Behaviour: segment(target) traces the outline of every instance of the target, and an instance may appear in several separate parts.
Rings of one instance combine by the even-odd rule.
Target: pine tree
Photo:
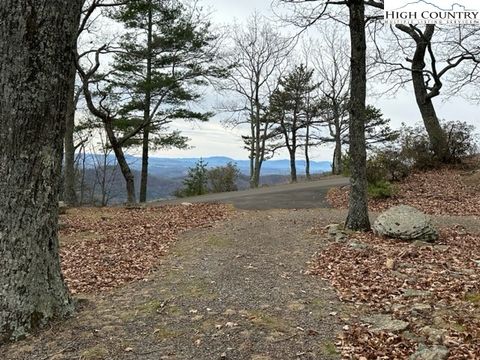
[[[208,192],[208,186],[207,163],[200,159],[195,165],[195,166],[189,169],[187,177],[184,179],[183,183],[185,187],[182,191],[183,196],[192,196],[203,195]]]
[[[210,30],[210,25],[197,10],[189,9],[176,1],[152,0],[129,1],[111,16],[122,23],[127,31],[120,41],[121,51],[115,55],[110,82],[109,92],[115,96],[115,100],[121,105],[118,111],[119,118],[115,123],[116,130],[125,133],[135,132],[124,145],[142,147],[142,169],[140,193],[140,202],[146,201],[147,189],[149,149],[154,148],[174,147],[179,148],[186,148],[188,139],[176,131],[170,131],[167,125],[177,119],[208,121],[212,113],[192,111],[188,105],[200,99],[199,87],[206,85],[206,78],[210,76],[216,77],[222,75],[223,71],[214,65],[217,54],[215,46],[217,38]]]

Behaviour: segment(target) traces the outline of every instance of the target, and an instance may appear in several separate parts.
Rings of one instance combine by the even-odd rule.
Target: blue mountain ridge
[[[190,168],[194,166],[200,158],[171,158],[149,157],[149,174],[156,176],[171,178],[176,178],[185,176]],[[250,160],[235,160],[231,158],[222,156],[211,156],[202,158],[209,168],[226,165],[227,163],[232,162],[236,164],[242,174],[248,175],[250,171]],[[290,160],[286,159],[280,159],[278,160],[269,160],[264,162],[262,166],[262,175],[288,175],[290,172]],[[311,174],[317,174],[331,171],[331,163],[327,161],[310,161]],[[133,170],[141,171],[141,158],[135,156],[127,155],[126,159]],[[305,170],[305,160],[296,160],[297,172],[300,176]],[[88,154],[86,164],[87,168],[94,168],[93,156],[102,157],[102,155]],[[115,159],[113,155],[109,155],[108,163],[113,164]]]

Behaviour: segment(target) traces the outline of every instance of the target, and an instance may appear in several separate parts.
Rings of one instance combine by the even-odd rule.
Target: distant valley
[[[166,199],[171,198],[174,191],[182,187],[182,183],[190,168],[196,164],[199,158],[164,158],[150,157],[149,162],[149,177],[148,200]],[[269,160],[264,162],[262,168],[261,185],[266,186],[285,183],[289,183],[290,161],[286,160]],[[85,185],[88,190],[88,196],[84,193],[84,199],[98,198],[101,192],[98,179],[99,170],[95,170],[95,155],[99,160],[102,155],[87,154],[85,165],[86,169],[84,180]],[[208,157],[203,159],[208,168],[223,166],[230,162],[235,163],[241,172],[237,185],[239,189],[245,189],[249,187],[249,160],[236,160],[226,157]],[[106,174],[108,179],[108,190],[110,198],[109,203],[119,203],[125,201],[124,181],[118,166],[108,166]],[[141,158],[132,156],[126,156],[135,176],[137,192],[139,186],[141,163]],[[311,161],[311,174],[322,174],[331,170],[331,162],[323,161],[319,162]],[[305,160],[297,160],[297,171],[300,176],[305,172]],[[107,164],[115,164],[113,154],[107,160]]]

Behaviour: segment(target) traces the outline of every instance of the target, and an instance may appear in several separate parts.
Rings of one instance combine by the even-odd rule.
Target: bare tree
[[[366,29],[367,22],[384,16],[375,13],[366,15],[366,7],[376,10],[384,8],[384,0],[279,0],[281,2],[293,5],[296,13],[294,17],[296,24],[305,29],[323,19],[334,19],[341,20],[336,13],[332,12],[332,8],[337,8],[348,11],[348,21],[351,48],[350,63],[351,80],[350,87],[350,103],[349,107],[350,117],[349,121],[350,155],[352,159],[351,172],[351,187],[349,203],[349,211],[346,222],[346,227],[353,230],[366,230],[370,228],[370,223],[368,215],[367,192],[366,163],[365,119],[366,105],[366,74],[367,70],[366,61],[367,52]],[[307,4],[307,12],[302,12],[300,6]]]
[[[396,27],[401,33],[393,32],[393,41],[387,42],[387,46],[392,47],[386,50],[378,47],[377,62],[386,66],[379,72],[387,82],[394,82],[393,91],[412,81],[416,101],[435,156],[442,162],[448,162],[450,157],[446,135],[441,126],[433,101],[435,97],[439,96],[444,85],[444,80],[449,76],[457,77],[454,73],[459,70],[460,66],[469,61],[480,65],[480,49],[477,44],[471,41],[473,34],[478,33],[479,29],[472,29],[462,26],[452,26],[440,27],[434,24],[420,25],[413,25],[397,24]],[[402,32],[407,36],[400,36]]]
[[[72,312],[73,306],[61,273],[57,239],[58,203],[60,191],[62,153],[67,101],[74,78],[72,77],[73,49],[80,16],[82,1],[3,0],[0,4],[0,89],[0,183],[1,190],[0,195],[0,341],[21,338],[33,329],[44,325],[54,318],[60,318]]]
[[[81,144],[74,142],[75,120],[75,115],[78,102],[82,92],[80,87],[75,88],[75,84],[73,81],[70,87],[67,106],[66,125],[64,144],[64,201],[69,205],[74,206],[77,202],[77,197],[75,189],[75,153]],[[121,5],[123,2],[119,0],[84,0],[81,18],[77,32],[77,37],[75,47],[77,47],[79,38],[86,34],[91,32],[94,25],[98,18],[98,14],[102,9],[115,7]],[[76,77],[76,68],[74,64],[72,64],[70,77]]]
[[[220,89],[229,93],[234,93],[239,100],[232,103],[224,104],[223,109],[233,114],[232,122],[237,126],[243,124],[249,124],[249,135],[245,137],[246,147],[249,151],[250,163],[250,187],[259,187],[259,182],[262,163],[266,159],[268,150],[267,144],[272,126],[265,117],[265,113],[269,97],[277,85],[276,81],[284,66],[288,55],[292,48],[292,41],[283,36],[277,31],[272,26],[267,20],[255,12],[244,27],[237,25],[232,30],[232,45],[226,60],[234,66],[229,77],[220,85]]]
[[[321,27],[321,39],[311,43],[310,47],[313,54],[312,59],[312,64],[322,82],[320,87],[322,98],[320,104],[321,116],[324,123],[327,127],[329,137],[323,137],[323,141],[335,143],[332,165],[332,174],[341,174],[343,171],[342,160],[342,146],[344,142],[342,139],[348,131],[348,105],[350,85],[349,50],[349,45],[347,39],[342,35],[339,23]]]
[[[112,150],[105,132],[100,129],[98,136],[99,141],[97,145],[91,147],[91,152],[90,156],[92,157],[95,176],[94,183],[94,190],[98,184],[99,186],[99,190],[100,206],[107,206],[114,195],[112,192],[112,188],[116,178],[117,172],[117,162],[115,158],[112,159]],[[96,192],[92,190],[92,198],[96,198]],[[97,152],[99,148],[100,153]]]
[[[105,80],[105,76],[99,76],[97,73],[100,67],[100,55],[108,51],[108,47],[105,45],[95,50],[89,50],[81,54],[76,54],[76,65],[79,76],[82,83],[82,89],[87,106],[90,112],[102,122],[110,144],[116,157],[126,184],[127,196],[127,203],[132,204],[136,202],[135,192],[134,175],[127,161],[124,153],[123,146],[128,140],[139,133],[149,122],[142,122],[130,132],[121,138],[118,137],[115,131],[114,124],[117,115],[106,102],[108,95],[105,91],[100,90],[100,85],[101,81]],[[84,69],[80,60],[88,53],[94,53],[94,60],[90,68]],[[95,86],[98,91],[94,94],[91,90],[90,86]],[[98,101],[95,103],[95,95],[97,95]]]

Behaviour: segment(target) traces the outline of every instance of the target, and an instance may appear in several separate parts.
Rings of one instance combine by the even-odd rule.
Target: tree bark
[[[259,186],[256,182],[257,177],[256,176],[256,161],[255,163],[256,155],[255,157],[256,151],[256,145],[255,147],[256,141],[256,131],[255,129],[256,123],[254,119],[255,115],[254,114],[254,109],[253,101],[250,102],[250,134],[251,138],[250,155],[250,179],[249,183],[251,188],[255,188]]]
[[[153,18],[151,1],[149,1],[148,23],[147,36],[147,49],[148,53],[147,60],[145,84],[146,84],[144,111],[144,121],[147,125],[143,128],[142,151],[142,167],[141,172],[140,195],[139,199],[142,204],[147,201],[148,175],[149,143],[150,126],[149,124],[150,120],[151,94],[150,88],[152,80],[152,55],[153,27]]]
[[[419,36],[415,39],[416,43],[416,50],[412,62],[412,79],[416,101],[418,106],[435,156],[442,162],[448,162],[449,152],[447,139],[446,135],[441,126],[434,107],[432,100],[428,95],[429,91],[425,82],[424,71],[426,65],[425,60],[426,51],[434,33],[435,25],[427,25],[424,36]]]
[[[334,151],[333,160],[332,172],[334,175],[338,175],[342,174],[343,170],[342,158],[342,147],[341,130],[339,125],[339,121],[337,118],[335,125],[335,147]]]
[[[119,143],[114,133],[113,126],[110,119],[103,119],[104,126],[111,146],[114,152],[119,165],[123,176],[126,183],[127,197],[127,204],[135,204],[136,202],[135,191],[134,176],[126,160],[122,147]]]
[[[74,131],[75,108],[76,106],[74,97],[75,89],[75,82],[73,81],[70,86],[67,103],[66,126],[64,144],[64,201],[69,206],[75,206],[77,203],[77,198],[75,188],[75,160]],[[73,64],[71,68],[70,78],[75,79],[76,69]]]
[[[309,147],[310,146],[309,142],[310,138],[310,126],[311,125],[307,124],[306,129],[305,148],[305,157],[306,165],[305,169],[306,177],[307,180],[311,180],[310,167]]]
[[[254,168],[254,178],[253,187],[258,189],[260,179],[261,161],[261,151],[262,153],[261,144],[261,111],[260,96],[259,92],[260,90],[259,81],[260,81],[257,77],[255,84],[255,118],[254,123],[255,121],[255,138],[254,142],[255,146],[254,157],[255,155]]]
[[[370,230],[370,223],[368,213],[367,188],[366,167],[366,150],[365,129],[366,107],[366,47],[365,24],[365,7],[364,0],[350,0],[349,5],[349,12],[350,16],[349,25],[351,44],[351,85],[350,108],[349,128],[351,167],[351,186],[349,202],[349,209],[346,221],[346,228],[353,230]]]
[[[296,183],[297,181],[296,161],[296,157],[295,150],[289,152],[290,156],[291,180],[292,183]]]
[[[82,4],[81,0],[64,1],[60,0],[2,0],[0,4],[0,186],[0,279],[0,341],[21,338],[33,329],[42,326],[52,319],[67,316],[74,309],[60,270],[57,232],[58,210],[67,102],[73,80],[71,76],[75,41]]]

